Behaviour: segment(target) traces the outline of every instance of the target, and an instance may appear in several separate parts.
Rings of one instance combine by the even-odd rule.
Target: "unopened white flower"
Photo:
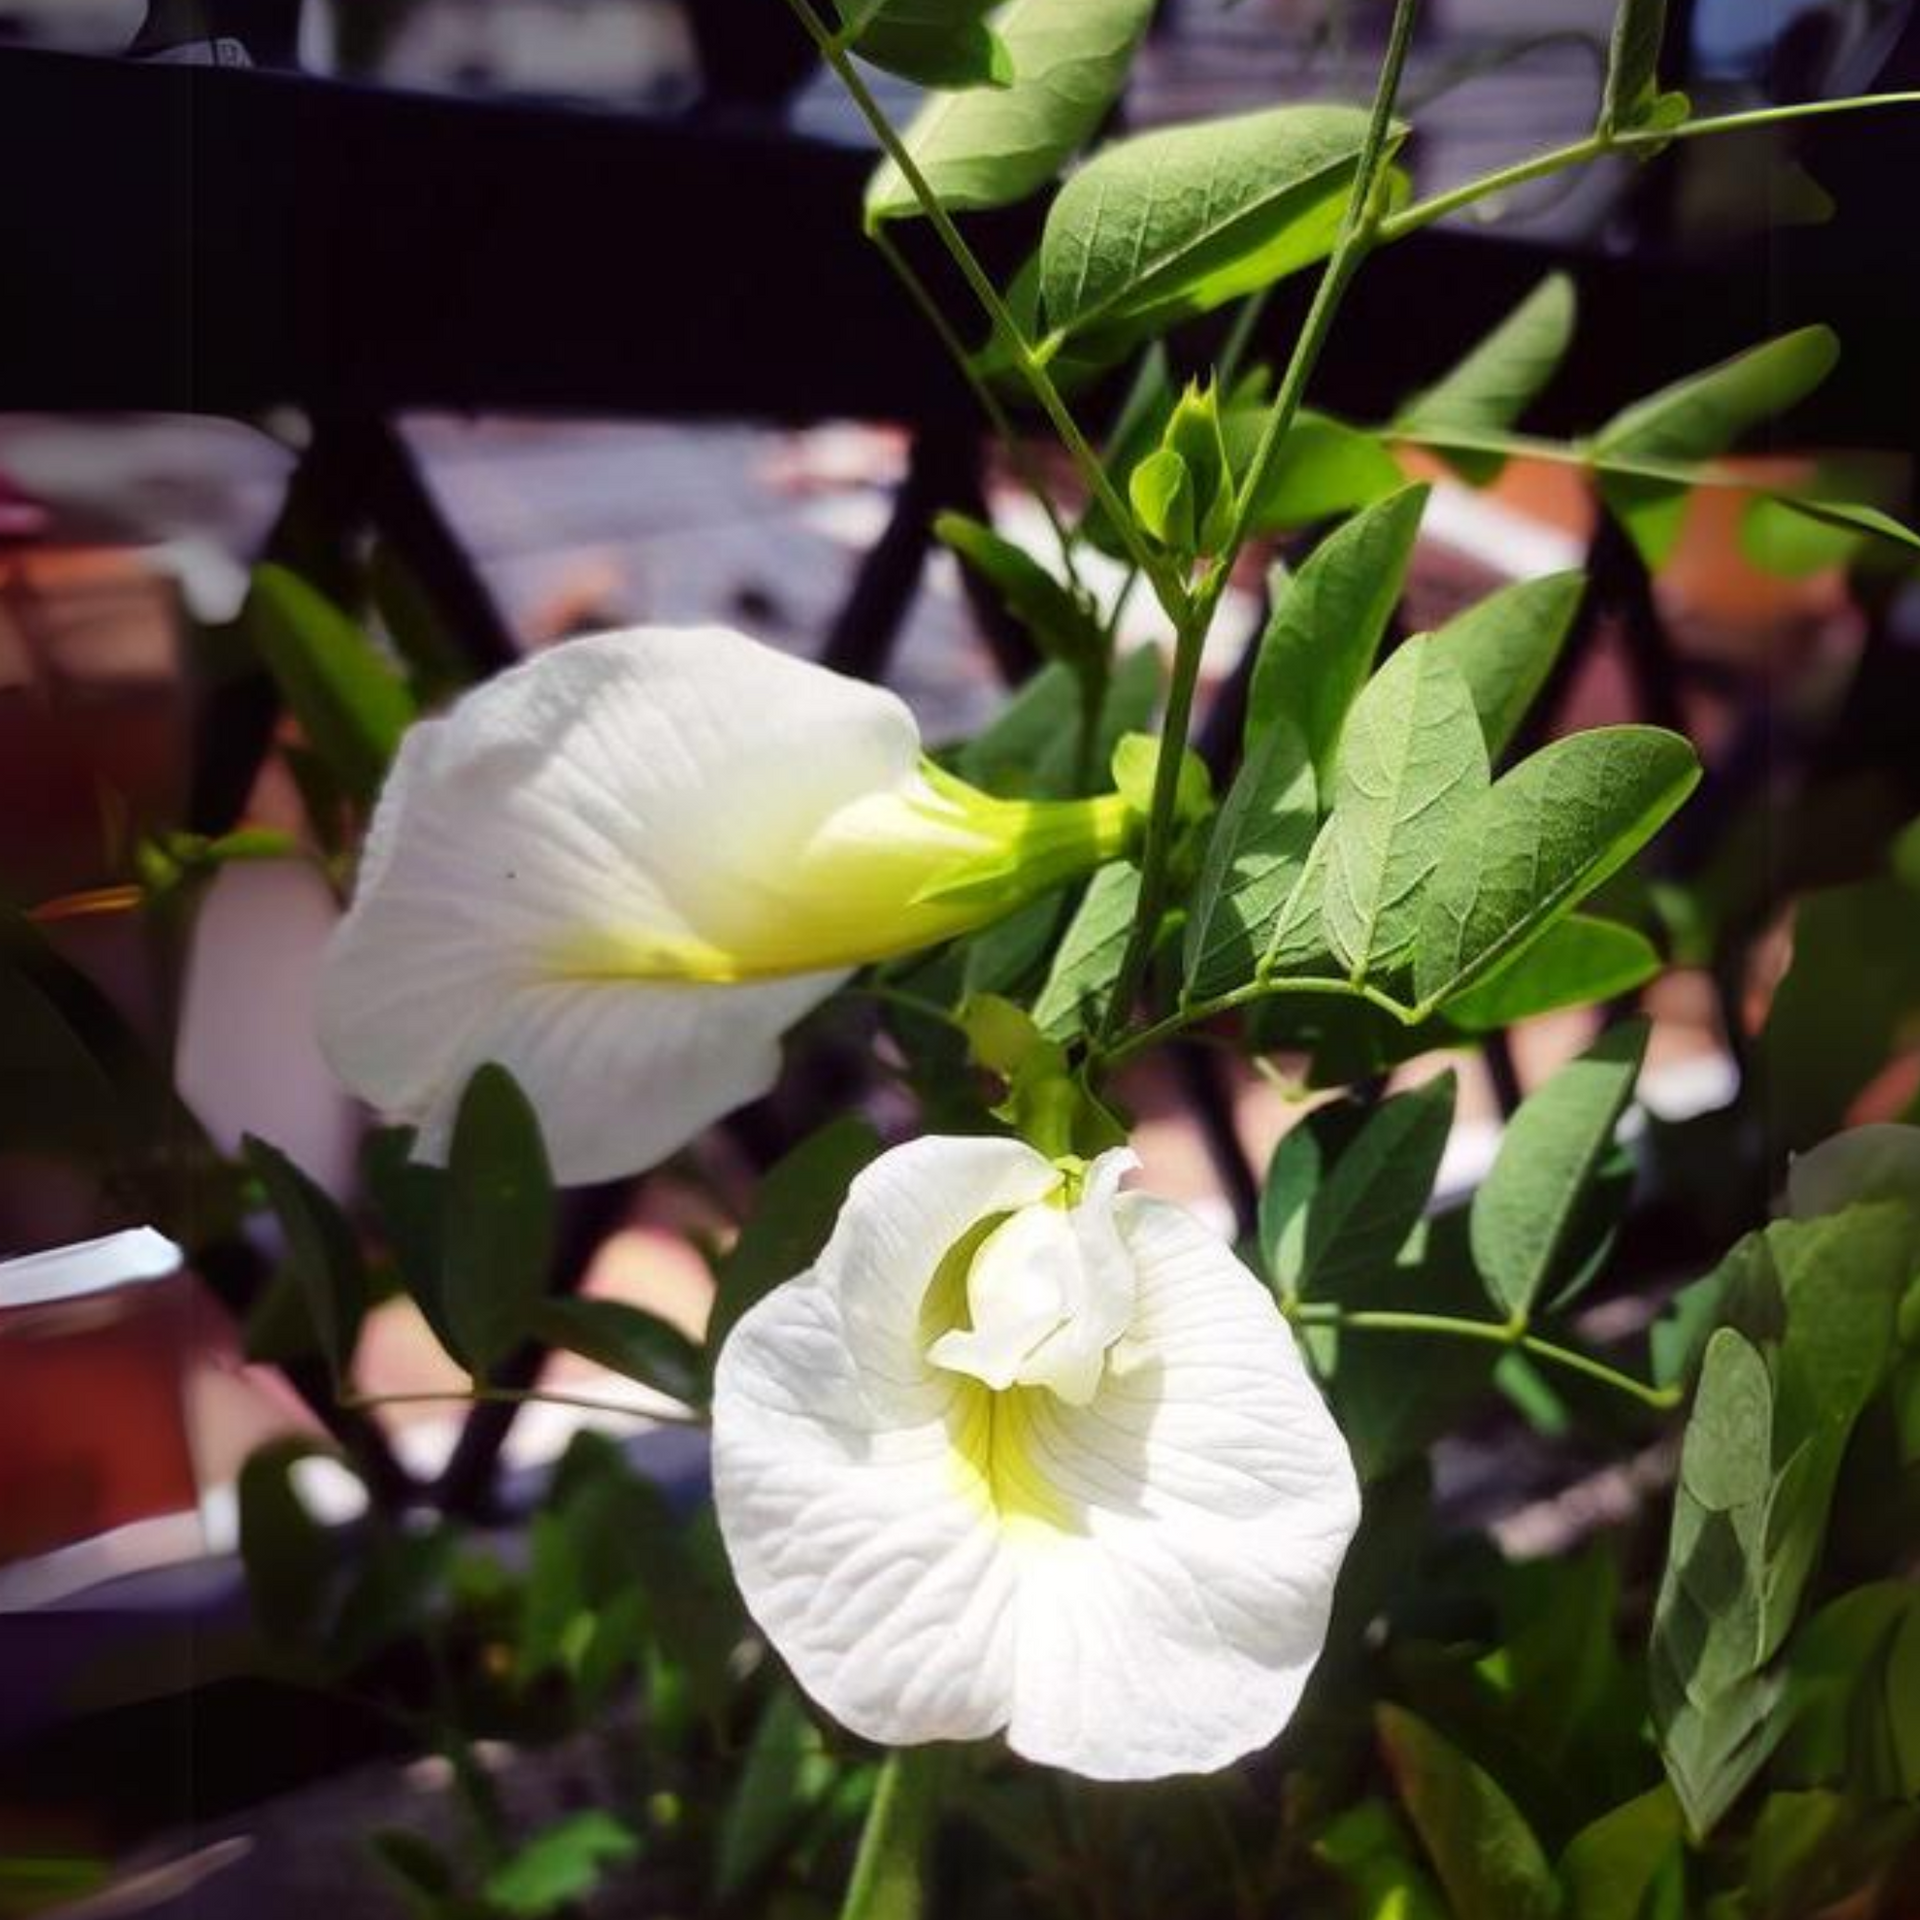
[[[1117,1189],[1133,1155],[1105,1154],[1077,1181],[1018,1141],[928,1137],[886,1154],[856,1179],[832,1237],[813,1270],[779,1287],[742,1318],[719,1357],[714,1404],[714,1488],[725,1541],[749,1609],[807,1691],[851,1730],[887,1745],[1005,1735],[1019,1754],[1100,1779],[1141,1779],[1214,1769],[1268,1743],[1289,1720],[1325,1638],[1335,1578],[1360,1510],[1352,1462],[1270,1295],[1197,1220],[1171,1203]]]
[[[498,677],[406,735],[370,826],[354,901],[326,957],[319,1007],[322,1044],[339,1077],[374,1105],[419,1129],[419,1154],[442,1157],[464,1082],[485,1061],[507,1066],[534,1101],[561,1182],[610,1178],[656,1163],[722,1114],[766,1092],[779,1071],[778,1037],[860,965],[935,943],[977,926],[1122,850],[1134,823],[1121,798],[1027,803],[993,799],[930,767],[909,710],[894,696],[719,628],[634,630],[568,642]]]

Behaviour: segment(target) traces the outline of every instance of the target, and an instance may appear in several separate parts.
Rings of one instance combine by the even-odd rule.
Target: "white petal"
[[[1085,1406],[1097,1391],[1111,1345],[1134,1319],[1137,1286],[1133,1259],[1119,1232],[1116,1208],[1121,1180],[1140,1163],[1129,1149],[1116,1149],[1100,1155],[1088,1171],[1082,1194],[1069,1216],[1077,1247],[1076,1285],[1067,1323],[1043,1346],[1023,1372],[1021,1378],[1048,1386],[1071,1406]]]
[[[1021,1208],[990,1234],[974,1254],[967,1277],[966,1293],[971,1326],[942,1334],[927,1350],[934,1365],[966,1372],[999,1390],[1010,1386],[1023,1372],[1023,1363],[1042,1340],[1059,1327],[1079,1286],[1079,1250],[1065,1212],[1043,1204]]]
[[[983,1737],[1007,1723],[1013,1673],[1014,1575],[1002,1531],[957,1461],[950,1429],[972,1384],[928,1366],[917,1347],[919,1304],[946,1250],[978,1220],[1026,1203],[1058,1176],[1042,1157],[1013,1141],[925,1139],[885,1155],[856,1180],[831,1241],[813,1272],[779,1287],[741,1318],[721,1353],[715,1379],[713,1467],[717,1513],[747,1607],[809,1692],[851,1730],[888,1744]]]
[[[1164,1202],[1127,1194],[1117,1209],[1122,1234],[1138,1266],[1135,1324],[1114,1354],[1095,1400],[1083,1410],[1033,1395],[1028,1438],[1032,1457],[1072,1516],[1064,1531],[1022,1534],[1011,1745],[1026,1757],[1104,1779],[1140,1779],[1215,1769],[1272,1741],[1291,1715],[1324,1640],[1336,1575],[1359,1516],[1358,1491],[1346,1446],[1307,1375],[1270,1295],[1196,1220]]]
[[[1045,1194],[1053,1169],[1016,1143],[927,1139],[887,1155],[861,1176],[816,1270],[778,1289],[742,1319],[719,1359],[713,1469],[722,1530],[748,1606],[807,1690],[853,1730],[892,1744],[980,1736],[1004,1726],[1016,1751],[1096,1777],[1129,1779],[1216,1768],[1270,1741],[1290,1716],[1324,1639],[1335,1576],[1359,1514],[1351,1463],[1268,1294],[1196,1221],[1164,1203],[1123,1195],[1112,1208],[1117,1235],[1135,1267],[1135,1312],[1090,1406],[1074,1409],[1041,1387],[1000,1395],[930,1364],[920,1350],[922,1302],[944,1255],[970,1228]]]
[[[319,993],[322,1043],[341,1078],[375,1105],[421,1125],[431,1146],[473,1065],[498,1058],[522,1079],[544,1122],[558,1178],[569,1182],[633,1171],[671,1152],[716,1116],[772,1084],[777,1033],[829,993],[845,974],[825,971],[723,989],[580,975],[565,955],[655,941],[721,945],[778,894],[808,836],[842,804],[913,777],[919,736],[895,697],[787,657],[723,629],[642,629],[569,642],[485,684],[445,716],[409,731],[375,814],[353,903],[330,950]]]
[[[1023,1143],[1006,1139],[927,1136],[885,1153],[854,1180],[836,1227],[814,1271],[837,1298],[846,1335],[869,1390],[886,1381],[923,1394],[931,1387],[943,1406],[954,1391],[927,1362],[920,1313],[928,1288],[949,1249],[981,1222],[1039,1201],[1059,1184],[1060,1174],[1045,1157]]]
[[[532,982],[504,995],[466,1030],[432,1095],[414,1107],[393,1110],[418,1127],[417,1155],[443,1163],[462,1091],[473,1070],[491,1060],[508,1068],[536,1108],[556,1181],[562,1186],[614,1179],[660,1163],[711,1123],[768,1092],[780,1074],[780,1036],[847,976],[815,974],[731,988],[616,982]]]
[[[1853,1127],[1794,1157],[1788,1175],[1788,1210],[1795,1219],[1807,1219],[1835,1212],[1856,1201],[1899,1200],[1920,1207],[1920,1127],[1889,1122]]]

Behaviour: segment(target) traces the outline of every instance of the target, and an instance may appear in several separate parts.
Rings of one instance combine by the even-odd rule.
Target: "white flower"
[[[656,1163],[725,1112],[765,1093],[779,1072],[779,1035],[862,965],[966,932],[1121,850],[1134,824],[1122,799],[1024,803],[991,799],[925,764],[913,718],[897,697],[719,629],[641,629],[569,642],[502,675],[406,735],[368,832],[355,899],[330,948],[319,992],[321,1041],[339,1077],[376,1106],[419,1128],[419,1154],[442,1158],[461,1091],[475,1067],[494,1060],[514,1073],[539,1112],[556,1176],[563,1184],[613,1177]]]
[[[1171,1203],[1116,1189],[1133,1155],[1103,1154],[1076,1197],[1058,1167],[1018,1141],[928,1137],[887,1153],[856,1179],[831,1240],[813,1270],[778,1288],[742,1317],[719,1358],[714,1405],[714,1477],[720,1524],[747,1606],[807,1691],[854,1732],[889,1745],[1005,1734],[1019,1754],[1096,1778],[1133,1780],[1214,1769],[1268,1743],[1289,1720],[1324,1640],[1336,1574],[1360,1512],[1352,1462],[1270,1295],[1201,1224]]]

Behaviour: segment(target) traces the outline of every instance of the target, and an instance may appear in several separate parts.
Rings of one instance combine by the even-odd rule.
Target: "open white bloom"
[[[320,990],[320,1038],[338,1075],[371,1103],[419,1129],[419,1154],[442,1158],[465,1080],[489,1060],[511,1070],[539,1112],[556,1176],[564,1184],[613,1177],[656,1163],[725,1112],[765,1093],[778,1074],[778,1036],[863,964],[945,940],[1120,852],[1134,825],[1120,796],[1056,803],[995,800],[930,767],[909,710],[893,695],[720,629],[636,629],[568,642],[496,678],[406,735],[370,826],[354,901],[328,953]]]
[[[1215,1769],[1270,1742],[1291,1716],[1324,1641],[1337,1571],[1360,1514],[1352,1462],[1269,1293],[1182,1208],[1117,1187],[1134,1156],[1106,1153],[1075,1183],[1031,1147],[1008,1140],[928,1137],[887,1153],[856,1179],[831,1240],[812,1270],[776,1289],[742,1318],[719,1357],[714,1405],[714,1477],[720,1523],[748,1608],[810,1694],[854,1732],[888,1745],[1005,1734],[1019,1754],[1099,1779],[1142,1779]]]

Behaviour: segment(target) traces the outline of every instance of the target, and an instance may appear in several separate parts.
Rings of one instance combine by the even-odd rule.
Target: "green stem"
[[[1422,1312],[1371,1309],[1349,1310],[1330,1304],[1290,1302],[1283,1310],[1294,1324],[1329,1326],[1345,1331],[1421,1334],[1458,1338],[1520,1351],[1623,1393],[1647,1407],[1666,1411],[1679,1405],[1683,1396],[1680,1386],[1659,1387],[1643,1382],[1579,1351],[1564,1347],[1527,1332],[1524,1323],[1480,1321]]]
[[[1200,596],[1210,618],[1245,540],[1258,497],[1292,425],[1348,284],[1374,241],[1380,221],[1374,201],[1387,157],[1394,107],[1419,8],[1419,0],[1397,0],[1388,43],[1340,231],[1265,423],[1255,455],[1237,495],[1234,517],[1221,554],[1216,557]]]
[[[973,358],[932,295],[880,223],[872,228],[870,237],[962,375],[1005,450],[1015,470],[1045,516],[1054,535],[1069,583],[1078,590],[1082,588],[1074,557],[1074,540],[1003,404],[977,369]]]
[[[1160,591],[1170,613],[1185,606],[1185,589],[1151,554],[1099,460],[1032,345],[853,64],[841,39],[825,27],[806,0],[788,0],[788,5],[911,190],[921,210],[978,301],[997,340],[1060,436],[1085,484],[1126,541],[1130,555]]]
[[[517,1389],[477,1385],[462,1389],[424,1390],[365,1395],[343,1395],[338,1404],[346,1410],[369,1411],[384,1407],[417,1404],[490,1402],[508,1404],[544,1403],[631,1417],[640,1417],[666,1424],[706,1425],[705,1419],[697,1414],[653,1409],[571,1392],[540,1389]]]
[[[937,1819],[939,1793],[953,1750],[942,1746],[890,1751],[882,1766],[840,1913],[840,1920],[917,1920],[923,1909],[921,1860]]]
[[[1920,92],[1899,92],[1763,108],[1693,120],[1671,128],[1625,130],[1606,135],[1597,131],[1579,140],[1499,169],[1380,220],[1376,235],[1382,243],[1392,242],[1489,197],[1611,153],[1656,149],[1670,143],[1880,107],[1920,104]]]
[[[1389,40],[1339,234],[1263,428],[1258,448],[1237,497],[1229,533],[1199,588],[1175,623],[1175,652],[1141,864],[1141,885],[1135,919],[1097,1036],[1100,1049],[1127,1023],[1145,971],[1165,901],[1175,825],[1175,804],[1205,639],[1248,531],[1257,498],[1295,416],[1347,286],[1371,241],[1376,190],[1387,153],[1393,108],[1421,0],[1397,0]]]

